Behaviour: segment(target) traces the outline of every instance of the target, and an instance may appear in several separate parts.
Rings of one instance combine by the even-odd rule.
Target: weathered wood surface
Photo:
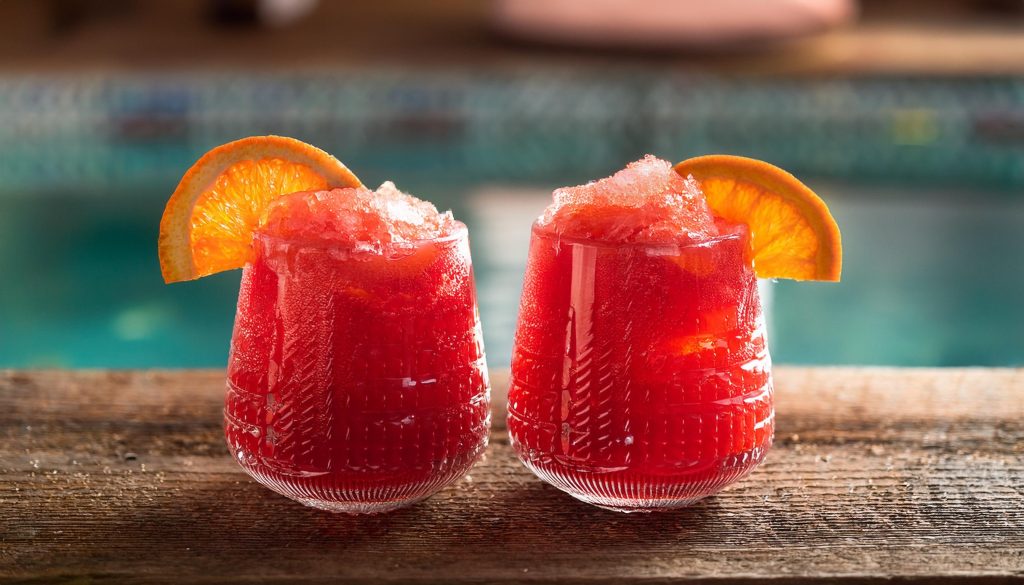
[[[539,482],[517,463],[509,449],[502,412],[506,374],[496,372],[496,426],[488,457],[463,480],[416,507],[377,517],[333,515],[305,508],[254,484],[230,459],[221,434],[222,373],[213,371],[53,372],[0,371],[0,581],[69,582],[470,582],[663,583],[690,579],[734,583],[762,580],[810,583],[830,578],[850,583],[871,583],[893,578],[905,582],[1024,582],[1024,370],[778,369],[777,380],[778,437],[768,461],[748,479],[689,509],[652,515],[622,515],[586,506]]]

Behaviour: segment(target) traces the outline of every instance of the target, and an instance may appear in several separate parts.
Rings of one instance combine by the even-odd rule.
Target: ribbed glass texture
[[[683,506],[714,493],[750,472],[764,457],[772,442],[774,425],[770,364],[761,305],[749,255],[748,235],[742,231],[693,245],[621,245],[563,238],[534,225],[513,354],[508,423],[512,444],[522,462],[543,480],[585,502],[620,511],[648,511]]]
[[[233,456],[252,477],[275,492],[322,510],[355,513],[383,512],[421,500],[464,475],[485,449],[490,425],[489,388],[466,230],[461,224],[452,237],[396,247],[383,255],[258,236],[255,257],[243,273],[229,363],[225,409],[226,437]]]

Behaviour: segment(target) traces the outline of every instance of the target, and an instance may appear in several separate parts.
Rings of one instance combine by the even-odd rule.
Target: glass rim
[[[262,233],[257,230],[253,232],[253,242],[269,242],[299,246],[302,249],[353,251],[359,243],[377,245],[369,242],[343,243],[312,239],[286,237]],[[457,242],[463,239],[468,239],[468,227],[461,221],[453,218],[451,232],[446,235],[437,237],[396,242],[391,242],[381,245],[384,249],[393,248],[403,249],[408,248],[414,248],[431,244],[445,244]],[[359,252],[374,255],[385,255],[361,250]]]
[[[570,236],[563,236],[546,226],[540,225],[541,218],[537,218],[531,226],[531,235],[537,234],[548,239],[556,239],[560,242],[604,248],[615,249],[621,248],[640,249],[667,249],[680,250],[713,246],[721,242],[730,241],[750,236],[740,230],[707,238],[702,240],[687,243],[671,242],[617,242],[598,239]]]

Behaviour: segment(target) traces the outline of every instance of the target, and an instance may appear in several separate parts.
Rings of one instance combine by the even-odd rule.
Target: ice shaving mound
[[[302,192],[285,195],[273,202],[269,208],[264,222],[258,230],[260,234],[284,239],[327,243],[380,250],[390,244],[433,239],[450,235],[457,224],[449,211],[441,213],[430,203],[399,191],[392,182],[385,182],[375,192],[364,187]]]
[[[669,162],[648,155],[610,177],[579,186],[554,190],[553,202],[539,219],[539,225],[564,236],[620,243],[691,243],[705,240],[719,234],[715,219],[698,184],[691,178],[684,178],[675,172]]]

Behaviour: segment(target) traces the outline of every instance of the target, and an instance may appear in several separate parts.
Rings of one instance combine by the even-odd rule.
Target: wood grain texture
[[[1024,370],[777,369],[778,437],[766,463],[747,479],[688,509],[651,515],[621,515],[581,504],[536,480],[511,454],[502,416],[507,373],[494,372],[496,425],[487,458],[466,478],[418,506],[374,518],[333,515],[302,507],[253,483],[229,457],[221,432],[222,371],[61,372],[0,371],[0,582],[316,582],[663,583],[684,581],[810,583],[826,579],[849,583],[902,582],[1024,582]]]

